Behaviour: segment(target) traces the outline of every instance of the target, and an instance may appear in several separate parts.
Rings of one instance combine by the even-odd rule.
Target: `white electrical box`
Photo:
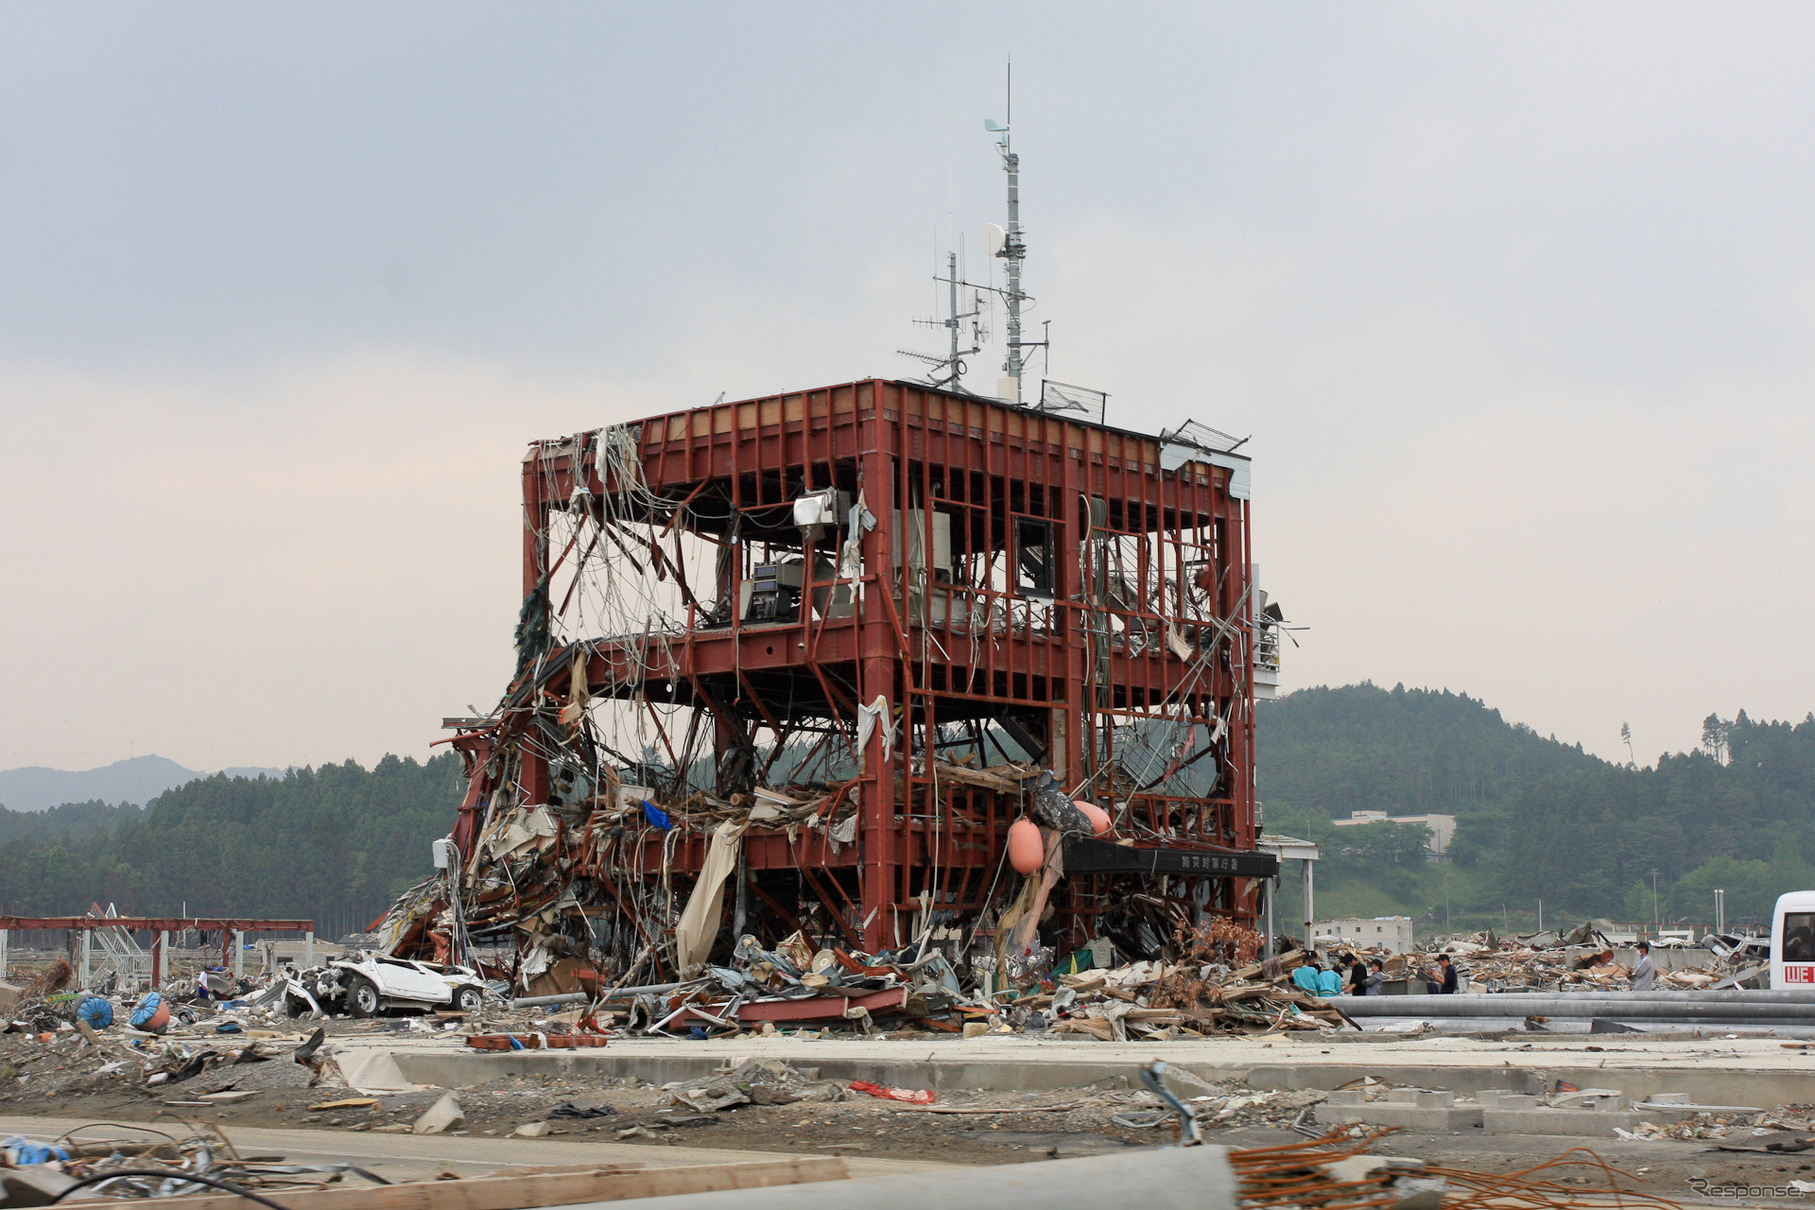
[[[841,526],[847,522],[851,506],[849,494],[833,488],[828,488],[796,499],[793,505],[794,522],[797,527],[806,528],[825,526]]]
[[[952,567],[951,542],[951,514],[935,511],[931,516],[933,549],[932,566],[934,571],[949,574]],[[927,517],[925,510],[913,509],[906,514],[906,527],[908,532],[909,566],[915,572],[926,570],[925,537]],[[902,537],[904,526],[904,516],[898,509],[894,514],[893,554],[898,568],[902,563]]]

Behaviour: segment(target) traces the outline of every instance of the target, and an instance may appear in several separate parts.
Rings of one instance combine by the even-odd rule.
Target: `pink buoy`
[[[1024,817],[1011,824],[1007,839],[1009,860],[1012,867],[1021,875],[1033,875],[1041,869],[1045,861],[1044,841],[1039,828],[1033,821]]]
[[[1074,800],[1074,805],[1090,821],[1095,836],[1102,836],[1112,828],[1112,820],[1108,813],[1094,803],[1084,800]]]
[[[157,1034],[162,1034],[168,1026],[170,1019],[170,1009],[167,1001],[162,1001],[157,1006],[153,1014],[140,1028],[146,1032]]]

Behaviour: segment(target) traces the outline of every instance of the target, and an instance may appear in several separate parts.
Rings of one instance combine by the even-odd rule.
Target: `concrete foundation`
[[[1454,1094],[1446,1091],[1394,1090],[1384,1099],[1369,1101],[1360,1089],[1334,1091],[1316,1111],[1319,1124],[1332,1126],[1348,1122],[1359,1122],[1372,1126],[1384,1126],[1419,1132],[1455,1132],[1478,1128],[1482,1125],[1482,1108],[1478,1105],[1456,1103]]]
[[[1560,1080],[1585,1088],[1613,1088],[1630,1103],[1676,1093],[1695,1104],[1764,1105],[1806,1103],[1815,1073],[1815,1054],[1768,1040],[1706,1038],[1656,1042],[1637,1035],[1582,1036],[1515,1042],[1432,1037],[1343,1046],[1319,1037],[1210,1040],[1163,1044],[1097,1042],[1083,1039],[1010,1037],[918,1041],[777,1037],[708,1042],[660,1039],[614,1040],[607,1048],[570,1051],[475,1052],[440,1039],[401,1044],[396,1039],[345,1040],[348,1049],[369,1046],[387,1051],[405,1082],[454,1088],[513,1075],[558,1074],[573,1078],[635,1078],[653,1083],[702,1078],[746,1058],[767,1058],[819,1069],[823,1078],[948,1091],[981,1088],[1035,1091],[1091,1086],[1140,1087],[1140,1068],[1157,1057],[1209,1083],[1237,1079],[1256,1089],[1338,1089],[1367,1075],[1391,1085],[1448,1091],[1458,1099],[1496,1093],[1534,1096],[1551,1093]],[[1412,1101],[1411,1109],[1443,1109]]]

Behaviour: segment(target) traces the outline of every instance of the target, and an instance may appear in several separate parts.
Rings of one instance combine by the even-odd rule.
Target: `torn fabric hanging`
[[[684,978],[695,974],[708,958],[719,928],[725,881],[736,867],[746,822],[725,821],[715,829],[699,878],[676,926],[676,962]]]

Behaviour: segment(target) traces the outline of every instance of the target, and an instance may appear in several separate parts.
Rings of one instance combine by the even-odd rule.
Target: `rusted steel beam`
[[[136,930],[178,931],[187,929],[252,931],[290,931],[313,932],[313,920],[273,920],[251,919],[63,916],[59,917],[36,917],[0,915],[0,929],[15,930],[62,930],[85,931],[117,927]]]

